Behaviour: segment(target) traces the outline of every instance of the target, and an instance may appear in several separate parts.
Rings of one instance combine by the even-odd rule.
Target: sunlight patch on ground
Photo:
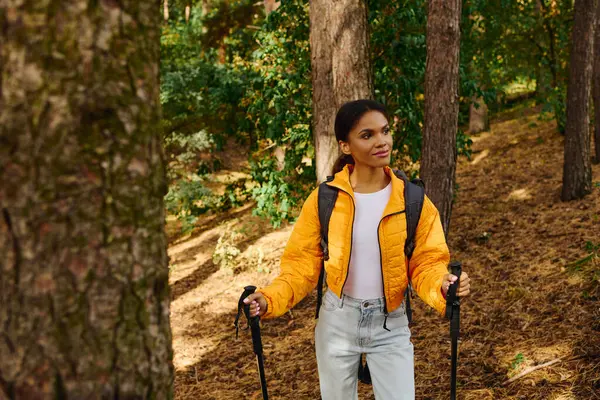
[[[466,400],[494,400],[494,394],[492,390],[488,389],[480,389],[476,390],[460,390],[460,396]]]
[[[478,154],[477,155],[471,162],[472,165],[476,165],[477,164],[487,157],[490,153],[489,149],[485,149],[485,150]]]
[[[562,392],[557,394],[550,397],[550,400],[576,400],[577,398],[573,393],[571,390],[566,390]]]
[[[532,198],[532,195],[530,194],[528,189],[519,189],[515,190],[509,194],[507,200],[528,200]]]
[[[497,348],[496,351],[500,364],[506,368],[506,375],[507,379],[517,375],[522,372],[535,366],[560,358],[566,357],[573,352],[571,345],[562,343],[544,347],[537,348],[535,342],[527,341],[511,347],[510,349],[504,348],[503,349]],[[555,372],[560,367],[560,363],[558,363],[532,372],[520,379],[533,379],[533,384],[540,376],[550,382],[559,382],[572,376]]]
[[[183,370],[197,363],[201,359],[203,355],[213,350],[219,342],[217,342],[211,339],[201,339],[197,337],[185,336],[173,329],[173,348],[178,350],[174,351],[173,360],[174,367],[176,371]]]
[[[215,349],[219,344],[220,338],[214,336],[207,340],[209,336],[204,330],[203,321],[212,320],[223,315],[231,315],[231,322],[222,328],[223,335],[234,335],[233,323],[240,295],[245,285],[267,286],[279,273],[278,262],[284,247],[291,233],[292,226],[269,233],[258,239],[240,255],[240,261],[248,264],[240,267],[240,273],[232,274],[231,270],[219,269],[212,273],[205,273],[195,270],[203,268],[206,264],[196,263],[196,268],[191,268],[193,273],[199,272],[203,279],[197,282],[189,282],[192,286],[189,290],[185,287],[171,303],[171,322],[173,335],[174,363],[176,370],[183,370],[198,363],[204,355]],[[194,249],[194,245],[184,246],[183,242],[175,251],[175,255]],[[269,272],[259,272],[257,263],[252,261],[258,253],[257,249],[261,249],[261,269]],[[204,252],[202,257],[210,257],[215,247],[212,243]],[[197,244],[201,237],[205,237],[206,232],[197,238],[190,240]],[[179,277],[179,281],[191,275],[189,272]]]
[[[492,135],[493,134],[489,131],[486,131],[486,132],[476,135],[470,136],[471,139],[473,143],[476,143],[485,139],[486,139]]]

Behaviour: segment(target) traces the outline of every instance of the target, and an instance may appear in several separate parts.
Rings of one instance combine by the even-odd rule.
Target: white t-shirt
[[[373,193],[355,193],[355,215],[353,227],[352,246],[348,276],[343,289],[344,294],[357,299],[373,299],[383,297],[383,286],[378,235],[378,226],[386,206],[390,198],[392,186],[391,182],[383,189]]]

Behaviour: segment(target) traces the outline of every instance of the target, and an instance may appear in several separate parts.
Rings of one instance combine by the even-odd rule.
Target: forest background
[[[391,165],[425,181],[427,193],[439,209],[453,258],[462,261],[473,281],[473,295],[463,303],[458,378],[461,399],[595,399],[600,388],[600,110],[600,0],[311,0],[265,1],[230,0],[6,0],[0,8],[0,399],[91,398],[221,399],[260,398],[258,379],[248,333],[236,340],[232,323],[244,285],[265,286],[278,275],[280,258],[304,198],[327,174],[338,152],[332,129],[335,112],[346,100],[375,98],[388,108],[394,141]],[[319,398],[313,331],[315,296],[313,292],[283,317],[262,323],[268,386],[273,399]],[[449,384],[448,324],[421,302],[415,300],[414,342],[417,399],[447,399]],[[360,398],[373,398],[371,387],[359,385]]]

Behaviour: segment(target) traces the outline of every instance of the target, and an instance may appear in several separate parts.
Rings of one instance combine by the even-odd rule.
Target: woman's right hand
[[[261,292],[255,292],[247,297],[243,302],[250,305],[250,316],[253,317],[257,316],[261,316],[265,314],[267,310],[267,303],[265,298]]]

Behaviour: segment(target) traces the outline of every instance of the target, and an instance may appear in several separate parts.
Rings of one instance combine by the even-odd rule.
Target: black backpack
[[[404,248],[405,255],[409,261],[415,248],[415,235],[424,202],[424,183],[419,179],[409,180],[403,171],[397,170],[393,170],[396,176],[404,181],[404,192],[407,226],[407,237]],[[323,252],[323,258],[317,288],[317,301],[315,318],[318,319],[322,300],[324,277],[325,273],[324,262],[329,259],[328,244],[328,231],[331,215],[338,196],[338,189],[327,184],[333,180],[334,176],[329,176],[326,182],[321,183],[318,192],[318,210],[321,229],[321,245]],[[406,305],[406,312],[409,323],[412,322],[412,310],[410,306],[410,295],[411,291],[410,276],[408,276],[409,285],[405,293]],[[365,383],[370,384],[371,380],[367,364],[363,367],[361,360],[359,371],[359,379]]]

